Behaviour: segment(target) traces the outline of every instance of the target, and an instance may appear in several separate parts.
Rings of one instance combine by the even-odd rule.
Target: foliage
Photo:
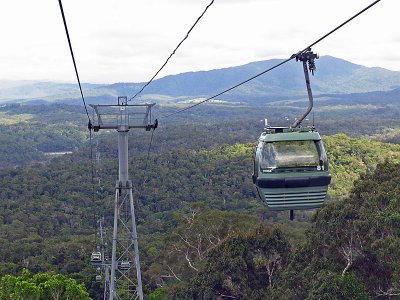
[[[363,283],[353,274],[347,274],[341,275],[324,270],[321,270],[317,275],[306,299],[310,300],[315,299],[315,300],[324,299],[350,299],[367,300],[371,298],[367,292]]]
[[[151,300],[168,300],[167,293],[165,289],[163,288],[158,288],[155,290],[150,294],[149,295],[148,299]]]
[[[190,265],[182,253],[185,235],[194,243],[197,233],[203,238],[201,255],[194,255],[195,251],[188,252],[191,261],[198,271],[204,263],[204,258],[217,242],[206,238],[210,234],[218,237],[218,242],[238,228],[251,228],[257,218],[269,223],[283,223],[293,245],[304,239],[305,224],[310,213],[298,213],[298,222],[288,223],[286,215],[268,211],[262,203],[256,198],[251,180],[252,154],[254,143],[215,146],[211,140],[207,140],[208,147],[201,148],[203,136],[199,135],[192,140],[196,150],[184,150],[178,145],[165,149],[162,142],[148,162],[142,154],[131,156],[130,167],[134,170],[144,170],[147,165],[146,173],[134,172],[132,179],[134,188],[134,198],[138,200],[137,218],[144,275],[150,291],[160,284],[175,284],[177,280],[173,274],[183,281],[198,273]],[[100,159],[95,167],[101,181],[94,186],[96,194],[93,200],[90,162],[87,158],[87,148],[72,155],[54,159],[47,164],[0,170],[0,243],[0,257],[7,258],[0,261],[0,274],[15,274],[25,266],[36,272],[52,271],[64,274],[68,274],[92,287],[94,269],[88,264],[88,256],[96,247],[96,240],[93,235],[95,224],[94,216],[105,215],[106,226],[111,226],[112,214],[113,183],[117,175],[114,136],[100,136]],[[347,195],[352,186],[352,182],[365,171],[374,169],[375,164],[384,157],[397,157],[398,146],[347,137],[342,134],[324,138],[331,161],[330,166],[334,177],[330,191],[332,200],[337,195]],[[198,211],[193,228],[189,228],[186,219],[191,210]],[[133,143],[130,148],[133,152],[140,150],[140,145]]]
[[[239,233],[248,233],[260,224],[254,216],[214,210],[210,210],[194,206],[194,208],[189,208],[187,212],[183,212],[177,215],[178,223],[178,227],[165,238],[165,248],[159,252],[159,256],[155,260],[148,273],[155,285],[161,285],[172,284],[188,280],[197,274],[203,265],[209,253],[230,235]]]
[[[0,107],[0,168],[9,166],[22,165],[34,162],[47,160],[43,154],[47,152],[68,151],[72,151],[81,145],[86,138],[86,134],[76,122],[71,122],[72,116],[71,111],[73,109],[60,106],[32,106],[9,105]],[[58,118],[51,114],[57,112]],[[77,120],[76,116],[72,119]]]
[[[20,276],[15,276],[7,275],[1,278],[0,285],[0,299],[14,299],[51,300],[83,300],[90,299],[85,287],[81,284],[77,284],[75,280],[59,274],[53,275],[44,273],[32,274],[25,268]]]
[[[354,139],[342,134],[338,134],[333,136],[329,136],[324,138],[325,147],[329,158],[329,163],[332,175],[332,183],[329,189],[328,195],[333,198],[344,197],[348,196],[352,187],[354,182],[365,172],[374,170],[377,164],[382,162],[386,159],[390,159],[393,163],[400,162],[400,145],[389,144],[373,141],[367,138],[362,138]]]
[[[260,127],[253,120],[262,118],[264,111],[244,107],[226,108],[213,106],[199,109],[198,114],[178,118],[172,122],[163,125],[155,132],[151,155],[147,158],[149,136],[135,131],[130,132],[130,167],[135,199],[145,293],[159,298],[172,291],[187,291],[193,288],[192,279],[196,278],[203,287],[214,284],[234,294],[237,286],[257,286],[249,298],[272,299],[319,297],[338,291],[343,290],[349,298],[382,296],[397,293],[400,274],[398,267],[398,233],[389,231],[388,224],[397,229],[396,214],[386,214],[380,205],[366,199],[374,199],[374,191],[383,197],[382,185],[389,191],[397,191],[393,184],[397,179],[369,179],[377,165],[387,157],[393,163],[399,160],[399,145],[376,142],[367,137],[353,138],[340,134],[323,137],[328,152],[333,180],[329,192],[331,204],[320,211],[312,226],[310,221],[313,211],[296,212],[296,221],[289,222],[286,213],[270,212],[256,197],[251,179],[252,167],[252,155]],[[90,144],[83,142],[87,139],[86,119],[80,106],[16,106],[0,108],[12,124],[3,125],[0,137],[1,158],[12,167],[0,169],[0,276],[16,276],[25,267],[36,273],[45,272],[61,273],[85,284],[94,298],[99,287],[94,281],[95,270],[89,263],[89,255],[96,247],[97,241],[94,235],[97,217],[104,216],[108,232],[112,224],[112,202],[118,163],[115,135],[110,133],[95,134],[92,143],[93,154],[98,153],[98,159],[94,160],[95,182],[93,186],[91,177]],[[260,221],[269,226],[280,222],[285,241],[291,246],[290,269],[283,264],[272,280],[273,288],[267,288],[270,284],[268,275],[258,280],[260,274],[267,271],[268,256],[253,254],[252,240]],[[323,131],[331,134],[343,131],[353,136],[378,133],[390,125],[396,126],[399,121],[388,119],[365,119],[371,116],[368,111],[359,113],[353,119],[325,120],[321,122]],[[238,263],[238,269],[254,275],[243,282],[222,280],[225,267],[213,253]],[[74,149],[74,153],[39,164],[24,166],[42,158],[42,151]],[[353,261],[346,271],[346,239],[358,233],[364,240],[364,244],[354,242]],[[362,205],[354,200],[353,182],[366,179],[371,188],[363,196]],[[286,113],[298,112],[298,108],[270,109],[278,118]],[[244,250],[235,258],[231,241],[236,241]],[[31,123],[17,122],[20,114],[30,117]],[[384,134],[378,137],[396,142],[396,135]],[[382,173],[396,173],[395,169],[383,167]],[[161,112],[172,112],[173,108],[161,108]],[[381,110],[394,116],[397,111]],[[377,274],[369,278],[372,268]],[[395,212],[397,203],[390,201]],[[394,192],[389,192],[390,199],[394,198]],[[225,269],[235,275],[236,270]],[[349,110],[339,112],[345,116]],[[312,227],[307,236],[304,231]],[[316,252],[314,260],[309,254]]]
[[[399,279],[400,250],[399,185],[400,176],[397,171],[400,165],[388,161],[378,165],[375,172],[364,175],[357,183],[349,198],[328,204],[315,215],[314,223],[308,234],[307,242],[294,255],[287,275],[289,284],[288,288],[296,299],[311,297],[316,299],[327,293],[335,293],[339,297],[340,293],[347,292],[342,298],[355,298],[359,299],[400,295]]]
[[[290,247],[281,230],[275,227],[271,228],[262,225],[254,231],[248,234],[234,234],[230,236],[221,243],[210,252],[207,258],[207,262],[199,273],[192,279],[187,287],[179,288],[172,291],[171,299],[222,299],[226,298],[255,299],[264,299],[273,295],[277,296],[279,292],[277,288],[275,280],[280,276],[280,272],[285,268],[290,252]]]

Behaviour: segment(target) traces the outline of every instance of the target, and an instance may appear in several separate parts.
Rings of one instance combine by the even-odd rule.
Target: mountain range
[[[190,101],[194,99],[210,97],[223,91],[262,72],[283,61],[279,59],[272,59],[263,61],[252,62],[244,65],[206,71],[190,72],[167,76],[153,81],[137,98],[138,102],[151,101],[162,103],[178,103]],[[317,69],[315,76],[311,76],[311,84],[314,96],[319,97],[329,94],[331,98],[338,98],[343,99],[344,95],[352,94],[363,95],[367,93],[375,99],[379,97],[397,99],[400,93],[400,72],[376,67],[370,68],[337,58],[329,56],[322,56],[316,62]],[[230,102],[242,102],[253,104],[283,100],[303,98],[307,96],[302,64],[293,60],[269,72],[217,98],[219,100]],[[34,103],[51,102],[80,103],[80,94],[77,84],[73,83],[48,82],[40,81],[20,81],[0,80],[0,102],[30,102]],[[89,103],[114,103],[119,95],[131,97],[145,84],[144,82],[133,83],[95,84],[86,83],[82,85],[85,98]]]

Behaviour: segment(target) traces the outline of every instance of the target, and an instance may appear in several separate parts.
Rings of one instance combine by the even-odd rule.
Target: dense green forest
[[[390,117],[384,119],[375,110],[349,118],[351,111],[344,109],[330,112],[319,110],[322,119],[316,120],[329,155],[332,180],[326,206],[318,211],[298,211],[295,220],[290,222],[286,212],[270,212],[256,196],[251,178],[253,150],[262,127],[259,122],[266,112],[255,108],[211,105],[172,119],[163,119],[163,115],[173,111],[171,107],[159,108],[160,128],[155,131],[150,155],[147,161],[150,133],[131,131],[130,136],[130,167],[134,190],[145,293],[150,299],[300,299],[362,299],[395,297],[400,292],[399,231],[398,169],[400,165],[399,127],[396,110],[389,107],[379,112]],[[24,268],[32,272],[23,279],[31,283],[36,273],[63,274],[85,285],[93,299],[101,299],[102,286],[94,281],[95,269],[88,261],[98,242],[96,220],[103,216],[109,233],[112,225],[114,188],[118,170],[116,138],[112,132],[95,133],[90,146],[83,108],[65,105],[33,106],[10,105],[1,108],[2,125],[0,151],[3,163],[0,169],[0,277],[18,279]],[[300,111],[295,106],[269,112],[272,124],[283,125],[285,116]],[[43,152],[70,151],[74,154],[48,159]],[[92,165],[96,178],[92,182]]]
[[[83,284],[77,284],[75,280],[60,274],[52,275],[44,273],[33,274],[26,269],[25,268],[20,276],[7,275],[2,278],[0,284],[0,299],[34,299],[38,300],[57,299],[69,299],[84,300],[91,299]]]
[[[202,266],[188,282],[181,283],[170,292],[174,299],[222,299],[226,297],[244,299],[350,299],[393,298],[399,296],[400,280],[400,251],[399,186],[398,163],[385,162],[379,165],[374,172],[363,175],[352,190],[349,197],[328,204],[313,216],[311,227],[307,230],[304,241],[295,247],[291,246],[289,241],[280,226],[267,226],[262,223],[248,232],[233,232],[208,252]]]

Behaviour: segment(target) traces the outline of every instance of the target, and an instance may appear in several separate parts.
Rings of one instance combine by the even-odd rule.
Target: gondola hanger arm
[[[303,63],[303,67],[306,84],[308,95],[309,101],[309,105],[305,113],[294,122],[291,126],[293,128],[300,127],[302,122],[308,115],[311,111],[313,107],[313,98],[308,71],[312,71],[311,72],[313,76],[316,69],[315,62],[314,60],[319,58],[318,54],[313,53],[310,48],[306,50],[307,51],[297,53],[291,56],[296,58],[296,61],[300,61]]]

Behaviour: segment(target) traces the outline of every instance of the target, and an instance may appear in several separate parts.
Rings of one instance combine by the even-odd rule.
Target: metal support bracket
[[[307,90],[308,94],[309,101],[309,105],[305,113],[299,118],[290,126],[293,128],[300,127],[302,122],[307,116],[311,111],[313,107],[313,98],[308,71],[310,70],[313,76],[316,69],[316,68],[314,60],[319,58],[318,54],[314,54],[311,50],[310,48],[305,51],[306,52],[301,52],[293,55],[291,56],[296,58],[296,61],[302,61]]]

